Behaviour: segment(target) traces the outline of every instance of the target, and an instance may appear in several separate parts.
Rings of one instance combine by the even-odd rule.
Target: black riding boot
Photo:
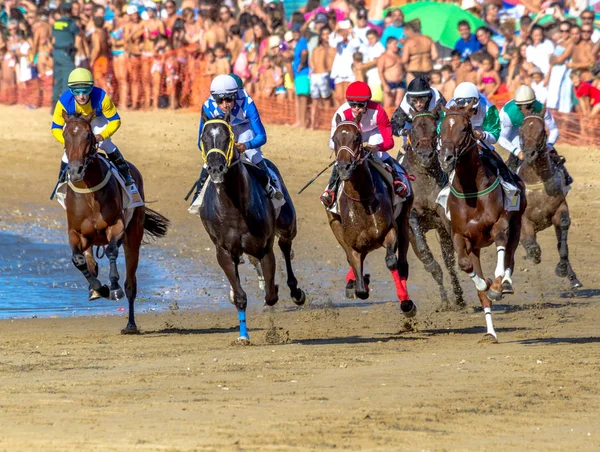
[[[111,153],[107,153],[107,155],[110,160],[117,168],[122,177],[124,178],[126,186],[133,185],[135,182],[131,175],[130,170],[128,164],[120,152],[118,148],[114,148],[116,149]]]
[[[488,160],[497,171],[501,178],[505,181],[511,184],[517,188],[518,186],[512,172],[511,172],[507,166],[498,154],[494,151],[487,152]]]
[[[554,148],[549,151],[549,155],[552,160],[556,165],[559,170],[563,173],[565,180],[565,185],[570,185],[574,182],[572,178],[568,172],[565,166],[566,159],[558,154]]]
[[[59,172],[58,181],[59,183],[63,183],[67,181],[67,174],[66,170],[69,164],[61,160],[61,164]]]
[[[261,160],[257,165],[264,173],[265,179],[261,180],[266,193],[270,198],[274,198],[280,200],[285,197],[281,191],[277,190],[276,185],[272,179],[269,171],[265,161]]]
[[[209,175],[207,170],[203,165],[197,184],[197,188],[192,201],[192,205],[194,203],[200,194],[207,180]]]
[[[403,198],[408,195],[409,190],[408,187],[408,182],[402,175],[403,171],[398,169],[396,165],[400,165],[391,158],[385,160],[388,160],[383,162],[386,163],[391,167],[391,172],[393,180],[394,188],[394,192],[398,197]]]
[[[337,164],[334,164],[332,172],[326,189],[320,197],[322,204],[327,208],[331,208],[335,201],[337,193],[339,188],[340,180],[337,167]]]

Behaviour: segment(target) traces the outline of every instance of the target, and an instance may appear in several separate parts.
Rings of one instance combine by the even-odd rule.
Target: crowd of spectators
[[[530,85],[540,101],[562,112],[578,111],[589,116],[600,112],[600,67],[595,64],[600,47],[600,31],[594,27],[595,14],[584,0],[574,0],[542,3],[538,0],[523,0],[516,6],[506,8],[501,0],[464,0],[460,6],[482,19],[485,25],[473,30],[466,20],[458,24],[459,39],[453,49],[445,49],[421,32],[422,24],[436,17],[421,17],[406,23],[399,7],[389,7],[389,0],[338,0],[322,5],[320,0],[301,2],[270,0],[165,0],[93,0],[72,2],[71,14],[80,31],[75,42],[74,57],[76,66],[91,69],[97,85],[108,91],[122,109],[176,108],[189,105],[197,81],[232,72],[242,78],[246,90],[257,98],[271,98],[276,102],[295,102],[298,127],[315,127],[315,115],[320,106],[335,106],[343,102],[346,86],[356,80],[364,80],[371,87],[373,99],[387,107],[398,106],[407,86],[414,77],[425,76],[449,100],[457,83],[471,80],[489,97],[511,92],[522,84]],[[5,101],[16,86],[52,77],[52,26],[61,17],[60,0],[3,0],[0,16],[0,54],[1,58],[0,101]],[[291,6],[299,9],[289,14]],[[44,90],[41,82],[36,89]]]

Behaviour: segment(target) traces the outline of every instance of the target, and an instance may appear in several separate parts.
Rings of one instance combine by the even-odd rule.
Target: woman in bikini
[[[163,20],[166,36],[170,39],[172,35],[175,22],[179,17],[176,12],[176,3],[172,0],[168,0],[165,4],[165,9],[167,13],[167,17]]]
[[[109,32],[109,37],[111,45],[112,63],[114,74],[116,80],[117,88],[113,89],[116,94],[118,91],[118,96],[115,96],[120,109],[127,110],[128,93],[127,76],[127,61],[125,53],[125,48],[124,27],[128,21],[128,17],[122,11],[117,9],[113,21],[113,29]]]
[[[499,74],[493,67],[493,58],[490,56],[485,56],[482,60],[481,67],[478,73],[478,84],[477,84],[479,91],[483,93],[488,99],[496,93],[501,82]]]
[[[141,84],[144,98],[143,105],[143,109],[149,109],[151,105],[152,95],[155,91],[152,78],[152,70],[155,63],[156,44],[160,36],[165,34],[164,26],[161,20],[156,17],[156,7],[154,3],[149,3],[146,9],[149,18],[143,21],[144,31],[142,35],[142,54],[141,63],[142,71]],[[156,97],[155,103],[159,100]]]
[[[131,108],[136,109],[140,103],[141,71],[142,66],[141,62],[144,27],[139,12],[138,7],[130,4],[127,8],[127,13],[129,17],[129,21],[124,28],[124,35],[127,54],[127,70],[131,85]]]

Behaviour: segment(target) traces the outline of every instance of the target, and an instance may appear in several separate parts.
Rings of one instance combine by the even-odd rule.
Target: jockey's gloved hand
[[[379,146],[377,145],[372,145],[368,143],[363,143],[363,147],[365,150],[365,151],[369,152],[369,151],[373,153],[373,154],[379,151]]]
[[[408,129],[402,129],[401,132],[401,136],[405,137],[408,136]]]
[[[478,140],[482,140],[485,136],[485,133],[481,131],[477,130],[474,130],[473,133],[474,137]]]
[[[248,149],[246,144],[244,143],[235,143],[234,145],[236,149],[239,153],[243,153],[244,152]]]
[[[96,142],[99,143],[103,142],[104,140],[104,139],[100,134],[96,134],[95,137]]]

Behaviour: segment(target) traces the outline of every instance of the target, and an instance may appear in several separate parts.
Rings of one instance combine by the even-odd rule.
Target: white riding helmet
[[[469,82],[461,82],[455,89],[453,97],[456,104],[460,106],[464,106],[472,101],[476,101],[473,105],[473,109],[476,109],[479,105],[480,98],[479,95],[479,91],[473,83]]]
[[[530,87],[525,85],[520,85],[516,90],[514,96],[514,100],[517,105],[526,105],[531,103],[536,100],[534,91]]]
[[[212,80],[210,87],[210,92],[214,99],[221,99],[235,95],[238,91],[238,87],[237,83],[235,79],[229,75],[218,75]]]

